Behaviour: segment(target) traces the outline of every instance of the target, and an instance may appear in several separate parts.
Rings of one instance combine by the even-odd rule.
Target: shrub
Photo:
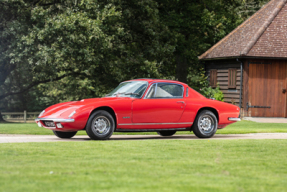
[[[190,86],[191,87],[203,95],[208,98],[215,98],[215,99],[220,101],[224,101],[224,96],[222,92],[219,88],[219,85],[214,89],[210,87],[205,74],[204,68],[200,68],[198,72],[196,73],[197,72],[191,73],[194,75],[189,74],[187,78],[188,82],[188,83]]]
[[[201,88],[199,92],[207,98],[215,98],[215,99],[220,101],[224,101],[224,96],[222,92],[221,90],[220,92],[219,85],[216,85],[218,86],[214,89],[210,87],[203,87],[202,90]]]

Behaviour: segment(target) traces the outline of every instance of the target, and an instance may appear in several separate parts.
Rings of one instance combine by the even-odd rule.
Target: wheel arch
[[[110,108],[112,107],[107,106],[103,106],[95,108],[92,110],[91,111],[89,115],[89,116],[88,120],[90,117],[95,111],[102,110],[106,111],[110,113],[114,119],[115,123],[115,130],[117,127],[117,117],[115,112],[114,109]],[[86,130],[87,122],[86,124],[85,128]]]
[[[219,124],[219,116],[218,112],[215,108],[209,107],[203,107],[199,109],[196,115],[195,120],[197,117],[200,113],[200,112],[204,110],[208,110],[214,113],[217,119],[217,120]]]

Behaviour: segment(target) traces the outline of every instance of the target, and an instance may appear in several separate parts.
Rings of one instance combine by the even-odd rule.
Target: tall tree
[[[256,1],[228,0],[223,1],[211,0],[185,1],[173,0],[157,0],[159,7],[159,13],[161,20],[169,29],[170,39],[174,41],[175,50],[172,57],[173,61],[172,66],[168,68],[169,71],[173,71],[177,79],[184,82],[189,83],[188,76],[196,74],[201,66],[197,58],[201,54],[229,33],[249,16],[259,9],[264,1],[260,0]]]
[[[263,0],[251,0],[243,2],[242,0],[227,0],[223,1],[209,0],[188,1],[170,0],[76,0],[1,0],[0,6],[0,108],[5,98],[11,102],[11,98],[22,100],[15,95],[22,95],[23,103],[27,97],[22,94],[34,95],[29,90],[36,86],[49,97],[60,101],[90,97],[100,96],[107,92],[120,81],[135,78],[145,77],[177,79],[184,82],[193,83],[192,79],[197,76],[201,66],[196,57],[223,37],[244,20],[250,14],[249,10],[257,10],[262,4]]]
[[[172,52],[173,47],[168,44],[168,40],[165,36],[165,27],[160,23],[155,2],[151,0],[145,1],[120,1],[102,1],[86,0],[79,3],[72,1],[39,1],[31,5],[19,0],[24,6],[13,7],[15,11],[29,8],[27,19],[22,24],[27,28],[19,33],[18,39],[11,38],[15,46],[12,50],[14,54],[7,54],[5,62],[9,65],[13,64],[17,61],[21,66],[25,65],[31,73],[31,79],[28,84],[21,89],[15,85],[15,89],[4,89],[0,95],[0,100],[10,95],[21,93],[40,83],[50,83],[65,78],[62,82],[63,85],[74,79],[81,81],[87,81],[87,84],[94,86],[85,87],[85,90],[89,89],[92,96],[101,95],[120,81],[127,79],[141,77],[161,77],[157,69],[162,62],[168,62],[165,57]],[[0,86],[4,87],[13,73],[9,72]],[[65,86],[65,91],[73,93]],[[9,3],[7,9],[11,8]]]

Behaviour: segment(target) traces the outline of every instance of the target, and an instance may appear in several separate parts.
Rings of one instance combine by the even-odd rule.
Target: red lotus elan
[[[85,130],[91,139],[98,140],[104,140],[109,139],[114,132],[152,132],[156,131],[160,136],[171,136],[178,131],[193,131],[196,136],[200,138],[209,138],[213,136],[217,130],[237,121],[240,121],[239,115],[240,111],[239,107],[234,105],[206,98],[185,84],[178,81],[155,79],[134,79],[136,80],[125,81],[121,83],[111,92],[102,98],[84,99],[80,101],[74,101],[56,104],[44,110],[35,121],[37,122],[38,126],[50,129],[60,138],[72,138],[79,130]]]

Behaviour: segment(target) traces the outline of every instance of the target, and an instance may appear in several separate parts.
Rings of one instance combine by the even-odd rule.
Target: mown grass
[[[242,120],[244,121],[237,122],[228,126],[227,127],[223,129],[219,129],[217,132],[217,134],[236,134],[255,133],[274,133],[287,132],[287,123],[259,123],[250,121]]]
[[[139,140],[135,141],[115,140],[107,141],[67,142],[35,143],[0,144],[0,192],[27,191],[124,191],[218,191],[222,192],[227,191],[287,191],[287,163],[286,159],[287,149],[287,140]]]
[[[235,134],[256,133],[270,133],[287,132],[287,124],[281,123],[260,123],[248,121],[242,121],[230,125],[223,129],[218,130],[216,134]],[[51,135],[53,134],[51,130],[48,130],[44,128],[39,128],[36,123],[0,123],[0,134],[24,134],[45,135]],[[156,134],[155,132],[151,132],[129,133],[117,133],[117,132],[113,134]],[[81,135],[86,135],[86,131],[80,131],[76,134]],[[177,132],[177,134],[191,134],[190,132],[186,131],[182,132]]]

